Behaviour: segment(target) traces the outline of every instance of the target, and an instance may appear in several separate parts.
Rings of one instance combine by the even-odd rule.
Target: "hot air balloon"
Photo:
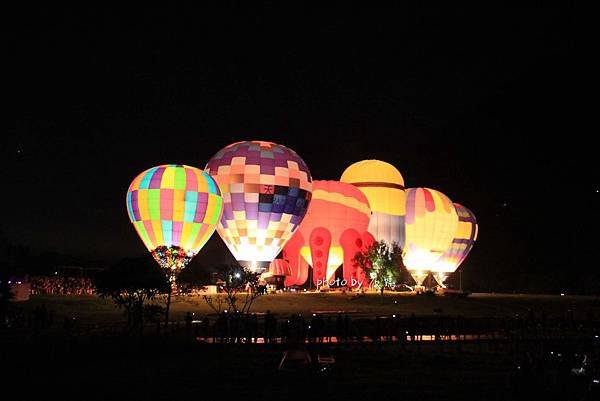
[[[290,238],[304,217],[311,198],[312,186],[312,178],[309,170],[303,160],[292,150],[276,143],[261,141],[244,141],[229,145],[215,154],[206,165],[205,171],[214,177],[222,191],[224,207],[223,214],[216,230],[239,263],[256,271],[264,271]]]
[[[450,246],[438,260],[432,270],[435,278],[442,286],[448,274],[453,273],[459,267],[473,247],[478,235],[478,227],[476,218],[472,211],[459,204],[453,203],[458,216],[458,222],[457,229],[452,242]]]
[[[222,211],[222,200],[219,188],[211,176],[199,169],[184,165],[169,164],[151,168],[138,175],[131,184],[127,192],[126,203],[129,217],[141,239],[159,265],[173,281],[176,276],[190,261],[204,245],[213,233]]]
[[[261,274],[261,279],[265,280],[269,284],[273,284],[277,290],[281,290],[285,287],[284,282],[286,278],[292,274],[290,264],[287,260],[283,259],[274,259],[269,265],[268,270]]]
[[[374,241],[371,235],[367,233],[370,215],[369,203],[365,195],[353,185],[336,181],[318,181],[313,181],[313,189],[311,205],[305,217],[290,243],[284,249],[284,254],[292,263],[292,275],[294,275],[294,263],[299,253],[307,263],[313,267],[313,283],[318,286],[331,282],[338,267],[344,263],[344,279],[348,287],[356,287],[361,284],[366,285],[364,274],[355,267],[352,261],[357,252],[363,248],[365,243]],[[306,279],[307,274],[296,274]]]
[[[406,197],[403,177],[395,167],[388,163],[377,160],[364,160],[353,164],[347,168],[342,175],[340,181],[352,184],[360,189],[367,196],[372,212],[368,230],[378,241],[385,240],[388,244],[396,242],[400,247],[404,247],[404,235],[405,201]]]
[[[458,216],[454,206],[450,199],[442,193],[432,189],[424,188],[407,188],[405,231],[405,248],[404,263],[419,286],[430,271],[433,269],[441,255],[449,248],[457,229],[458,223]]]

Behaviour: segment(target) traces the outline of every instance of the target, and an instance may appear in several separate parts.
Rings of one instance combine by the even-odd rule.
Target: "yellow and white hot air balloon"
[[[342,174],[340,181],[352,184],[360,189],[366,196],[372,211],[368,231],[379,241],[383,240],[389,243],[396,242],[400,247],[404,247],[405,239],[404,235],[405,205],[406,196],[403,176],[392,164],[377,160],[363,160],[350,165]]]
[[[436,190],[425,188],[409,188],[406,192],[405,246],[404,264],[412,275],[419,286],[431,270],[435,268],[440,257],[449,249],[458,227],[458,216],[452,201],[444,194]]]

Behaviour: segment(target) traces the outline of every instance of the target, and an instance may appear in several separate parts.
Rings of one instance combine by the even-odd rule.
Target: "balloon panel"
[[[220,151],[208,162],[205,170],[215,178],[223,194],[223,214],[217,226],[217,230],[237,261],[272,261],[298,226],[305,214],[311,198],[312,179],[305,163],[294,151],[284,146],[269,142],[255,141],[233,143]]]
[[[220,192],[214,180],[206,173],[196,168],[182,165],[163,165],[146,170],[135,178],[129,188],[126,199],[128,214],[135,228],[148,250],[153,251],[160,247],[173,248],[181,248],[185,254],[195,255],[211,236],[221,215],[222,203]],[[158,253],[167,257],[167,252]]]
[[[353,164],[346,169],[342,175],[340,181],[352,184],[357,187],[367,196],[372,211],[401,216],[405,215],[405,205],[404,201],[405,197],[404,179],[398,170],[390,164],[379,160],[364,160]]]
[[[308,238],[313,230],[318,227],[324,227],[330,232],[332,239],[332,245],[337,246],[344,231],[352,228],[361,233],[367,229],[370,217],[370,209],[368,201],[364,194],[352,185],[335,181],[315,180],[313,184],[313,189],[311,205],[299,228],[304,238]]]
[[[404,247],[404,222],[406,197],[403,177],[395,167],[388,163],[377,160],[364,160],[353,164],[346,169],[342,175],[340,181],[352,184],[357,187],[367,196],[372,212],[368,230],[377,240],[383,240],[389,243],[396,242],[400,247]]]
[[[433,271],[450,273],[455,271],[464,260],[472,248],[477,237],[478,227],[475,216],[470,210],[463,206],[455,203],[454,205],[458,216],[458,224],[455,236],[450,247],[440,258]]]
[[[408,269],[417,270],[428,270],[433,268],[439,258],[450,246],[458,225],[458,217],[455,209],[450,199],[440,192],[426,188],[412,188],[407,190],[405,227],[406,241],[404,262]]]

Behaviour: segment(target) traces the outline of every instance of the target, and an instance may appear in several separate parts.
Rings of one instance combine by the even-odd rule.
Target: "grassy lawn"
[[[263,313],[268,310],[282,317],[294,313],[301,313],[307,315],[317,312],[335,313],[339,311],[356,317],[397,314],[406,315],[413,313],[418,316],[439,314],[446,315],[461,315],[467,317],[497,317],[524,314],[531,308],[538,314],[544,312],[549,316],[564,316],[572,310],[576,318],[584,318],[588,312],[596,317],[600,316],[600,297],[539,295],[499,294],[473,294],[466,298],[457,298],[438,296],[418,296],[406,293],[386,293],[383,298],[377,294],[366,294],[360,297],[338,293],[306,293],[292,294],[286,293],[265,295],[257,299],[253,305],[252,312]],[[114,323],[123,320],[122,310],[116,309],[110,299],[104,299],[94,296],[33,296],[29,301],[13,304],[27,313],[42,304],[55,313],[56,321],[60,322],[64,317],[75,316],[81,323],[95,325]],[[172,305],[172,319],[182,321],[186,312],[192,312],[198,317],[214,313],[200,296],[182,296],[174,298]],[[161,298],[156,303],[164,303]]]

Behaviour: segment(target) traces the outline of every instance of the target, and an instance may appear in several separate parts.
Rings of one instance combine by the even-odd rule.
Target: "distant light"
[[[560,296],[565,296],[565,293],[561,293]]]
[[[58,273],[56,270],[54,274],[57,275]]]
[[[236,273],[233,275],[237,278],[240,278],[241,277],[240,273]]]
[[[397,304],[397,300],[394,300],[394,304]]]
[[[311,315],[314,317],[317,315],[314,313]]]
[[[394,317],[392,318],[396,318],[396,315],[395,314],[391,315]]]
[[[594,383],[598,384],[599,382],[600,384],[600,380],[596,379],[594,379],[593,382]]]
[[[11,282],[9,279],[8,284],[12,284],[12,280]]]
[[[19,285],[23,283],[20,281],[18,281],[17,284],[19,284]]]

